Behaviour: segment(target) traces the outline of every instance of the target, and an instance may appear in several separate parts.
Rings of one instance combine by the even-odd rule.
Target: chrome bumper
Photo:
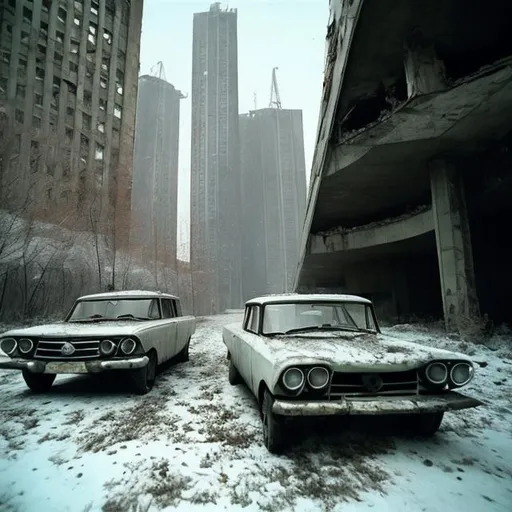
[[[147,365],[150,360],[146,355],[141,357],[118,360],[71,361],[44,361],[36,360],[14,359],[7,357],[0,357],[0,369],[10,369],[27,370],[33,373],[67,374],[100,373],[104,371],[117,370],[127,370],[141,368]]]
[[[439,412],[469,408],[484,405],[481,401],[467,397],[456,392],[448,392],[441,395],[398,396],[394,397],[388,396],[365,398],[348,398],[338,401],[322,401],[318,402],[308,401],[291,401],[276,399],[273,405],[273,412],[278,415],[289,416],[321,416],[344,415],[369,415],[402,414]]]

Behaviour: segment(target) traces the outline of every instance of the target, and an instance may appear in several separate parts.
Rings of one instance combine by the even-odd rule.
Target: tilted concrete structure
[[[243,296],[245,300],[267,293],[282,293],[292,289],[299,255],[299,245],[305,211],[306,189],[306,179],[302,114],[302,110],[264,108],[240,116],[242,204],[241,217],[242,268]]]
[[[241,306],[241,279],[240,275],[241,255],[239,214],[240,210],[240,158],[238,114],[237,9],[222,10],[219,3],[214,3],[208,12],[194,14],[192,87],[191,188],[191,266],[194,295],[194,313],[199,314],[217,313]]]
[[[184,95],[172,85],[163,79],[153,76],[144,75],[139,78],[139,86],[136,125],[132,195],[131,244],[132,251],[140,256],[151,266],[150,261],[156,267],[160,262],[165,268],[177,272],[177,216],[180,106],[180,101]]]
[[[331,2],[331,17],[328,28],[326,73],[299,268],[295,285],[298,290],[320,289],[344,290],[372,297],[385,317],[420,315],[443,316],[449,329],[463,328],[484,313],[497,321],[511,321],[511,311],[505,300],[512,285],[512,274],[509,270],[512,250],[505,233],[512,217],[512,156],[512,37],[512,3],[504,0],[492,0],[485,5],[459,0],[447,0],[433,3],[402,0],[339,0]]]
[[[2,126],[0,156],[4,163],[0,171],[2,204],[9,209],[18,210],[47,222],[61,223],[73,229],[91,229],[89,220],[94,209],[95,229],[115,235],[117,247],[128,244],[129,234],[133,146],[143,0],[129,2],[108,0],[52,1],[6,0],[0,4],[0,119]],[[30,208],[23,208],[28,199]]]

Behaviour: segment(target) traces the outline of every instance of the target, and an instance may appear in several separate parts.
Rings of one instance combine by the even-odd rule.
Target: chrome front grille
[[[91,359],[99,358],[99,348],[100,340],[93,340],[65,339],[61,340],[39,339],[37,345],[34,357],[40,359],[63,360],[68,360]],[[72,354],[66,355],[62,353],[62,347],[68,343],[74,347],[74,351]]]
[[[339,399],[345,396],[365,396],[388,395],[412,395],[419,394],[419,383],[417,370],[407,370],[409,371],[389,372],[370,372],[362,373],[334,372],[331,383],[329,397],[333,400]]]

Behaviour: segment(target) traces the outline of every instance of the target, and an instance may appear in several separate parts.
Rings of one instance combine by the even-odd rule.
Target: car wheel
[[[262,424],[264,445],[270,453],[277,454],[281,453],[284,447],[283,436],[283,424],[279,417],[274,414],[272,409],[274,401],[273,397],[268,390],[265,389],[262,406]]]
[[[143,395],[148,393],[153,387],[156,379],[157,361],[156,352],[152,351],[147,354],[149,361],[145,367],[132,371],[131,377],[133,388],[136,394]]]
[[[434,435],[438,431],[441,424],[444,416],[444,412],[438,412],[434,413],[424,413],[412,415],[409,417],[410,425],[410,429],[413,434],[425,437],[429,437]]]
[[[241,383],[242,379],[240,374],[234,364],[232,359],[229,359],[229,368],[228,379],[230,384],[233,385],[237,385]]]
[[[30,390],[35,393],[42,393],[46,392],[50,390],[56,377],[56,374],[33,373],[27,370],[23,370],[22,374],[25,381]]]
[[[188,362],[189,360],[189,351],[190,339],[186,344],[184,348],[177,354],[175,358],[176,362]]]

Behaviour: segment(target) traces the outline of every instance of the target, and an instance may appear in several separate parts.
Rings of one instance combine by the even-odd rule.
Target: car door
[[[252,356],[254,337],[258,337],[259,327],[260,310],[259,306],[253,305],[250,309],[245,326],[246,334],[242,343],[239,343],[238,351],[238,357],[237,368],[248,384],[250,383],[252,378]]]

